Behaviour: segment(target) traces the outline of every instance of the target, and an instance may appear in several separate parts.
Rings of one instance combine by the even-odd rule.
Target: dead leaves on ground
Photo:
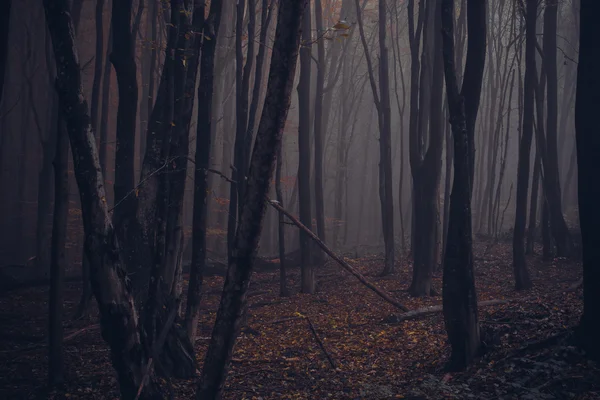
[[[449,352],[441,314],[395,324],[384,324],[385,317],[397,312],[332,262],[318,271],[319,291],[314,295],[295,293],[290,298],[278,298],[278,272],[256,273],[251,284],[247,323],[237,342],[226,388],[225,399],[257,399],[454,398],[458,399],[529,398],[592,398],[600,390],[599,383],[589,378],[599,372],[565,339],[537,350],[517,350],[532,343],[569,332],[577,324],[581,310],[581,290],[560,294],[581,277],[581,266],[565,260],[554,260],[548,263],[530,259],[530,271],[536,287],[525,293],[516,293],[513,287],[510,246],[476,244],[476,279],[479,301],[523,296],[530,300],[480,309],[481,329],[488,350],[474,367],[461,374],[447,374],[443,368]],[[41,393],[50,398],[104,399],[119,396],[107,349],[98,332],[92,330],[76,337],[64,346],[68,381],[63,390],[47,394],[43,389],[46,379],[46,356],[44,348],[19,355],[12,363],[0,365],[0,398],[30,398]],[[16,334],[42,336],[46,327],[46,290],[38,288],[13,293],[0,299],[0,357],[32,344],[3,339]],[[410,282],[410,267],[403,263],[396,275],[380,279],[381,261],[374,256],[352,261],[370,279],[412,309],[441,304],[441,297],[418,299],[410,298],[405,290]],[[205,281],[202,314],[196,344],[198,361],[202,363],[209,340],[223,282],[223,277],[207,277]],[[195,381],[172,381],[170,389],[176,398],[193,398]],[[67,315],[71,315],[78,298],[78,286],[68,285],[66,300]],[[66,321],[65,332],[73,332],[96,321]],[[289,288],[299,288],[299,271],[293,268],[289,274]],[[326,351],[319,344],[307,323],[300,315],[309,317]],[[441,289],[441,277],[438,273],[434,279],[434,288]],[[332,358],[334,369],[325,352]]]

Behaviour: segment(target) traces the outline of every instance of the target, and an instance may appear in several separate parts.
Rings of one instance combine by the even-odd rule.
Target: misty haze
[[[0,0],[0,397],[6,399],[265,399],[600,399],[600,72],[600,0]]]

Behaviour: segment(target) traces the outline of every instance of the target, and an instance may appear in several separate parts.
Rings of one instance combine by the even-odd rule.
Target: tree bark
[[[267,205],[266,200],[273,172],[276,152],[280,142],[290,103],[300,41],[302,20],[308,0],[291,0],[280,3],[277,27],[265,100],[251,161],[248,183],[240,223],[234,244],[234,256],[230,263],[216,320],[201,376],[197,394],[198,399],[206,400],[221,399],[227,372],[236,338],[240,333],[242,317],[246,314],[246,297],[262,228],[262,222]]]
[[[310,5],[308,3],[302,23],[302,45],[300,49],[300,76],[297,89],[298,93],[299,125],[298,141],[299,155],[299,161],[297,178],[298,184],[299,214],[301,222],[312,229],[310,174],[311,170],[310,126],[311,74],[311,40],[312,42]],[[312,244],[308,235],[304,232],[300,232],[301,270],[301,292],[306,293],[314,293],[316,284],[312,253]]]
[[[285,217],[283,212],[278,212],[278,245],[280,269],[280,297],[288,297],[290,293],[287,287],[285,252]],[[283,194],[281,184],[282,165],[283,147],[283,141],[279,147],[277,153],[277,158],[275,182],[276,197],[279,204],[283,204]]]
[[[190,339],[194,344],[200,312],[201,291],[203,280],[203,272],[206,262],[206,238],[207,216],[208,182],[208,170],[210,166],[212,101],[214,88],[215,60],[215,55],[223,5],[221,0],[211,2],[208,16],[204,23],[204,35],[210,39],[203,42],[200,64],[200,81],[198,89],[198,105],[194,182],[194,202],[192,228],[192,260],[190,268],[190,277],[186,309],[185,326]]]
[[[55,193],[51,251],[50,277],[49,312],[49,351],[48,360],[49,382],[50,386],[56,386],[62,384],[64,380],[63,339],[63,302],[64,276],[66,264],[65,251],[67,232],[67,224],[69,204],[68,163],[69,139],[60,112],[57,119],[58,124],[56,132],[57,136],[54,164],[54,171]]]
[[[454,63],[455,58],[453,29],[454,21],[454,0],[442,0],[443,54],[447,96],[454,142],[454,179],[450,202],[448,237],[444,264],[443,285],[443,307],[445,324],[452,350],[449,368],[458,370],[463,369],[470,364],[477,355],[481,346],[477,309],[477,300],[473,267],[471,208],[471,200],[473,176],[472,151],[474,138],[469,131],[469,120],[474,125],[476,120],[485,60],[486,30],[486,2],[479,0],[468,0],[468,46],[462,93],[459,93]]]
[[[513,266],[515,278],[515,285],[517,290],[531,289],[532,283],[529,275],[525,253],[525,229],[527,217],[527,203],[530,167],[530,156],[534,120],[534,101],[536,66],[535,56],[537,4],[537,0],[526,0],[526,11],[525,15],[526,35],[525,68],[524,88],[523,92],[524,100],[522,133],[519,148],[516,202],[515,220],[513,238]]]
[[[120,242],[125,244],[126,265],[134,264],[135,255],[133,248],[128,243],[128,238],[132,238],[135,221],[136,197],[132,193],[134,189],[136,117],[138,96],[137,70],[133,48],[133,39],[130,22],[133,6],[133,0],[113,0],[111,25],[113,33],[113,41],[109,59],[115,70],[117,81],[119,98],[117,110],[114,197],[113,225]]]
[[[0,6],[0,104],[2,103],[7,63],[8,50],[10,27],[10,20],[12,0],[4,0]]]
[[[594,358],[600,358],[600,300],[600,271],[597,260],[600,243],[600,216],[597,205],[597,200],[600,196],[600,182],[597,178],[597,173],[600,150],[600,136],[597,126],[597,114],[600,107],[600,81],[597,74],[600,69],[600,49],[596,40],[600,35],[600,26],[597,21],[597,17],[600,13],[600,3],[594,0],[580,0],[580,37],[575,114],[577,153],[579,210],[582,239],[582,247],[584,303],[583,312],[579,327],[579,335],[582,347]]]
[[[122,398],[127,399],[134,398],[143,376],[143,366],[146,360],[145,353],[140,339],[138,317],[126,278],[126,272],[119,253],[119,248],[109,216],[103,179],[100,167],[87,104],[84,97],[81,80],[81,71],[75,46],[74,31],[67,0],[45,0],[44,5],[48,27],[51,34],[57,67],[57,86],[59,97],[66,121],[73,155],[75,175],[80,193],[84,225],[86,254],[90,262],[92,286],[97,300],[101,318],[102,336],[110,346],[113,365],[118,375]],[[155,386],[151,384],[144,390],[142,398],[146,399],[159,398]]]

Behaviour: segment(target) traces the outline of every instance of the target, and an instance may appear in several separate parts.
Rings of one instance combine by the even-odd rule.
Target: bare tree
[[[308,0],[290,0],[280,3],[278,20],[265,101],[250,165],[250,169],[240,222],[234,244],[234,256],[231,260],[216,320],[199,384],[197,395],[198,399],[209,400],[221,398],[228,368],[235,342],[241,328],[242,317],[246,312],[246,297],[262,228],[262,221],[267,207],[266,200],[273,172],[276,154],[281,138],[290,103],[300,41],[302,20]]]
[[[527,289],[531,287],[532,283],[528,272],[525,255],[525,231],[527,216],[527,203],[530,167],[530,153],[533,133],[534,115],[534,99],[536,75],[536,63],[535,59],[537,4],[537,0],[526,0],[525,22],[526,26],[525,71],[523,97],[524,95],[523,125],[519,148],[519,153],[515,221],[513,239],[513,265],[517,290]]]
[[[448,237],[444,264],[443,287],[443,308],[445,324],[452,350],[450,367],[454,369],[462,369],[469,365],[480,350],[481,342],[479,329],[473,263],[471,213],[471,202],[473,175],[472,154],[474,138],[473,131],[469,131],[469,120],[473,127],[477,117],[485,59],[486,33],[486,2],[479,0],[467,0],[468,48],[462,89],[459,93],[454,63],[455,56],[453,31],[454,19],[454,0],[442,0],[443,53],[447,95],[454,142],[454,180],[450,202]]]

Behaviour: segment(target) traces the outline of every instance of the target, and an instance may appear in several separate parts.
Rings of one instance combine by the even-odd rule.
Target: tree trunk
[[[113,33],[113,40],[109,59],[114,67],[117,80],[119,99],[118,103],[116,127],[116,140],[114,194],[113,224],[118,238],[121,243],[128,244],[128,238],[133,237],[135,231],[133,227],[135,223],[136,197],[133,193],[134,187],[136,122],[138,90],[135,56],[132,46],[134,40],[131,29],[132,0],[113,0],[111,25]],[[127,258],[126,265],[133,265],[135,257],[133,247],[127,245],[124,252]]]
[[[439,185],[441,176],[444,131],[442,111],[443,83],[443,63],[441,39],[441,2],[437,1],[426,8],[430,14],[428,23],[433,27],[427,31],[425,42],[430,49],[423,54],[423,65],[429,64],[430,55],[434,55],[430,77],[431,83],[431,94],[429,98],[429,126],[428,147],[424,157],[418,166],[413,163],[414,184],[416,196],[419,200],[415,205],[415,233],[418,243],[414,247],[413,277],[409,291],[413,296],[428,296],[434,293],[431,286],[433,270],[437,267],[437,255],[439,251],[437,238]]]
[[[525,71],[523,97],[524,95],[523,122],[522,132],[519,149],[515,220],[513,238],[513,266],[515,278],[515,285],[517,290],[530,289],[532,285],[527,266],[525,254],[525,231],[527,216],[527,202],[530,167],[530,154],[534,125],[534,101],[536,66],[535,56],[537,4],[537,0],[526,0],[527,5],[525,18],[526,32]]]
[[[285,252],[285,217],[283,213],[279,211],[278,216],[278,244],[280,268],[280,297],[288,297],[290,293],[287,287]],[[276,169],[275,184],[276,195],[277,201],[281,204],[283,204],[283,194],[281,186],[282,163],[283,149],[283,141],[278,148]]]
[[[312,229],[311,202],[310,177],[311,166],[310,147],[310,111],[311,59],[311,16],[309,3],[305,10],[305,14],[303,19],[302,36],[303,45],[300,49],[300,77],[297,88],[298,94],[299,124],[298,142],[299,154],[299,162],[297,178],[298,182],[299,214],[301,222]],[[300,231],[301,271],[301,292],[306,293],[315,293],[315,273],[313,268],[312,245],[310,239],[306,233]]]
[[[478,106],[485,59],[486,29],[486,3],[480,0],[468,0],[468,43],[467,60],[463,81],[462,96],[459,92],[454,64],[453,14],[454,4],[453,0],[442,0],[443,53],[448,103],[454,141],[454,179],[450,202],[450,209],[447,246],[444,264],[443,285],[443,308],[445,324],[452,350],[450,365],[452,369],[463,369],[471,363],[481,347],[473,266],[471,213],[471,200],[473,175],[472,152],[474,138],[469,130],[467,121],[476,122]],[[473,95],[477,99],[469,99]]]
[[[600,215],[598,211],[597,201],[600,196],[600,182],[597,178],[597,174],[600,150],[600,137],[597,126],[597,114],[600,107],[600,82],[597,77],[600,66],[600,49],[596,40],[600,35],[600,26],[597,21],[597,17],[600,13],[600,3],[594,0],[581,0],[580,11],[580,37],[576,103],[575,112],[578,176],[579,211],[582,240],[582,247],[584,302],[583,314],[580,322],[579,333],[581,344],[588,354],[596,359],[600,358],[600,300],[600,271],[597,260],[600,243]]]
[[[0,5],[0,104],[2,103],[5,78],[9,45],[10,21],[12,0],[5,0]]]
[[[284,126],[291,99],[291,95],[300,40],[302,20],[308,0],[290,0],[280,3],[277,27],[265,100],[251,161],[248,183],[240,223],[234,244],[234,256],[230,263],[216,320],[206,357],[196,397],[203,400],[216,400],[221,398],[234,345],[241,328],[241,321],[246,312],[246,298],[266,209],[266,199],[273,173],[276,151],[280,144]]]
[[[547,110],[546,114],[547,122],[547,132],[545,158],[543,179],[547,182],[544,186],[550,214],[552,234],[555,240],[557,249],[557,256],[566,257],[570,255],[573,246],[569,231],[562,213],[562,207],[558,158],[557,138],[558,134],[558,83],[557,60],[557,27],[558,5],[557,0],[547,0],[544,12],[543,59],[543,64],[547,79]]]
[[[111,348],[112,361],[118,376],[122,398],[133,399],[143,379],[146,358],[140,338],[137,312],[126,279],[126,270],[123,266],[119,252],[119,248],[109,216],[102,173],[100,167],[93,133],[91,129],[89,111],[82,92],[81,71],[74,41],[74,31],[67,0],[45,0],[44,4],[48,28],[51,33],[57,67],[57,85],[61,106],[65,113],[74,163],[75,176],[79,187],[84,225],[86,254],[90,262],[91,280],[101,317],[101,325],[102,335]],[[158,398],[155,386],[150,383],[143,392],[143,399]]]
[[[527,230],[527,237],[525,255],[534,255],[535,240],[537,231],[537,207],[540,198],[538,190],[539,188],[541,162],[540,159],[540,155],[538,151],[536,151],[535,161],[533,173],[529,217],[529,224]]]
[[[58,124],[56,131],[57,136],[54,168],[55,196],[52,235],[50,273],[49,316],[49,353],[48,357],[49,365],[49,382],[52,387],[62,384],[64,380],[63,343],[63,302],[64,276],[66,264],[65,251],[69,202],[68,163],[69,138],[64,125],[60,112],[57,119]]]
[[[316,210],[315,214],[318,236],[326,243],[325,219],[324,200],[323,164],[324,128],[323,104],[324,90],[327,63],[325,59],[325,40],[321,39],[317,41],[317,70],[314,112],[314,172],[315,196]],[[314,6],[315,10],[316,35],[318,39],[324,34],[323,17],[323,10],[321,0],[315,0]],[[315,249],[315,261],[319,264],[323,264],[325,259],[324,253],[319,249]]]
[[[192,259],[190,269],[190,279],[188,289],[185,322],[185,327],[189,338],[194,344],[200,312],[201,291],[203,280],[203,272],[206,262],[206,239],[208,184],[208,169],[210,165],[212,100],[214,87],[215,57],[223,3],[219,0],[212,0],[208,16],[204,23],[204,36],[210,39],[203,42],[200,64],[200,82],[198,88],[198,107],[194,181],[194,201],[192,231]]]

